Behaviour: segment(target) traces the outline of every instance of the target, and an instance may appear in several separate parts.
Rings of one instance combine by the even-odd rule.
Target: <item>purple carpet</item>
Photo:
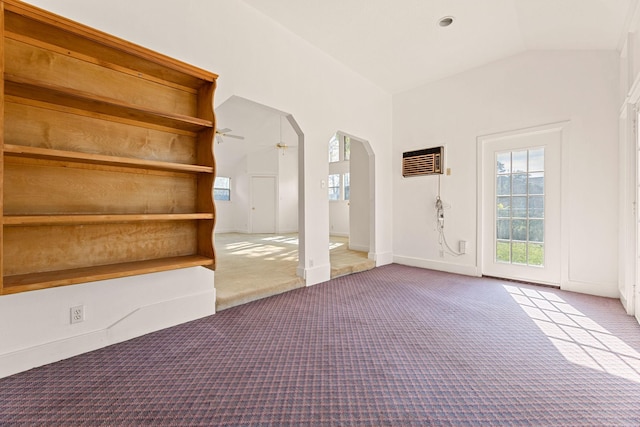
[[[0,425],[259,425],[346,426],[505,425],[532,426],[640,425],[640,325],[623,311],[619,301],[488,279],[479,279],[396,265],[390,265],[233,308],[205,318],[0,380]]]

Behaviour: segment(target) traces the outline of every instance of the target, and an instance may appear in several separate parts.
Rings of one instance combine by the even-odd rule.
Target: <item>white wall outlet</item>
[[[460,240],[459,243],[459,253],[464,254],[466,253],[466,244],[467,242],[463,240]]]
[[[70,323],[72,324],[79,323],[84,321],[84,306],[82,305],[78,305],[80,306],[75,306],[70,308]]]

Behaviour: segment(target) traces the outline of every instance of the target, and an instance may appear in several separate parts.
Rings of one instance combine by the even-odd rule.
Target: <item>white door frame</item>
[[[637,102],[632,110],[634,115],[632,122],[632,133],[634,141],[634,155],[633,164],[635,168],[633,176],[634,182],[632,199],[633,213],[633,223],[631,227],[634,232],[635,239],[633,252],[635,260],[632,266],[634,270],[633,278],[632,282],[627,290],[628,306],[628,313],[635,316],[640,323],[640,285],[638,284],[640,280],[640,229],[638,228],[640,223],[640,213],[638,207],[640,192],[640,126],[639,122],[640,114]]]
[[[636,104],[624,103],[619,119],[619,217],[618,250],[619,254],[618,271],[618,286],[621,302],[629,315],[638,314],[638,299],[636,295],[637,272],[640,265],[638,258],[638,246],[640,239],[638,234],[637,223],[639,218],[636,207],[636,200],[640,179],[638,168],[639,143],[637,135],[637,108]]]
[[[479,275],[483,275],[483,263],[484,259],[483,248],[483,212],[485,207],[484,184],[485,166],[486,162],[484,146],[487,142],[497,139],[506,138],[520,134],[526,133],[547,132],[555,130],[561,131],[561,173],[560,180],[561,184],[560,195],[560,287],[564,288],[569,282],[569,249],[568,197],[568,177],[569,139],[570,121],[561,121],[536,126],[532,126],[481,135],[477,137],[477,223],[476,227],[477,233],[476,240],[477,244],[476,251],[477,256],[476,264]]]

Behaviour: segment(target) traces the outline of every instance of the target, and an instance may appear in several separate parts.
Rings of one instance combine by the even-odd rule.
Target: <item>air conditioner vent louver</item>
[[[437,174],[442,174],[442,167],[443,147],[435,147],[431,148],[412,151],[403,153],[402,171],[403,177]]]

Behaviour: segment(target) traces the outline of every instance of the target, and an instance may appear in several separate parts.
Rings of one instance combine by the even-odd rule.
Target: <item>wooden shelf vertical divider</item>
[[[214,172],[213,174],[199,174],[197,184],[197,209],[206,212],[213,212],[213,219],[209,221],[200,221],[198,224],[198,254],[213,259],[213,263],[210,268],[215,270],[216,266],[215,257],[215,249],[213,239],[213,235],[215,223],[215,206],[213,190],[216,173],[214,151],[213,153],[214,146],[216,123],[216,119],[214,109],[214,95],[216,87],[216,80],[210,84],[200,88],[198,109],[199,117],[212,121],[214,125],[212,129],[208,129],[200,132],[198,136],[197,147],[197,163],[212,167]]]
[[[0,296],[2,295],[4,287],[4,265],[3,267],[4,257],[3,250],[4,246],[4,242],[3,238],[4,234],[4,228],[2,225],[4,217],[3,195],[4,183],[4,150],[0,148]],[[0,75],[4,77],[4,72],[5,66],[4,61],[5,55],[4,50],[5,34],[4,18],[5,14],[4,3],[0,3]],[[4,78],[0,78],[0,147],[3,148],[5,143],[4,138],[4,107],[5,103]]]

